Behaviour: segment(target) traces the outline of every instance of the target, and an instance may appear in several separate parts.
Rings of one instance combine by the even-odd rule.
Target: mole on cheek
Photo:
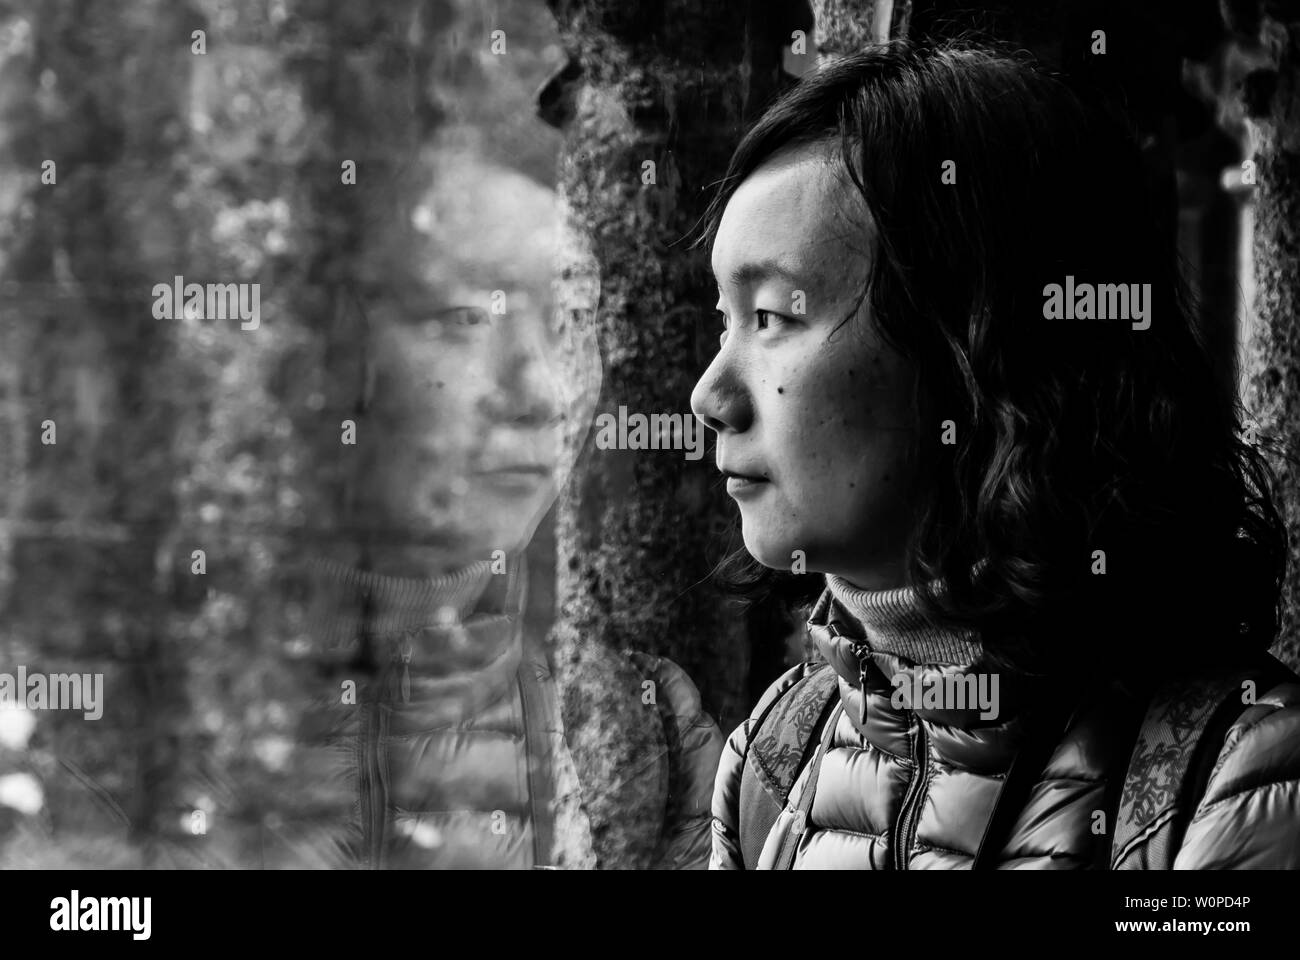
[[[778,394],[782,394],[785,392],[784,391],[782,386],[778,386],[777,390]]]

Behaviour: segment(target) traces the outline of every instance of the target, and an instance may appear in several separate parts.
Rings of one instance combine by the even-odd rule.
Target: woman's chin
[[[742,535],[747,552],[760,564],[771,569],[791,572],[802,557],[801,553],[794,547],[785,542],[762,536],[760,532],[751,533],[750,525],[745,525],[742,529]]]

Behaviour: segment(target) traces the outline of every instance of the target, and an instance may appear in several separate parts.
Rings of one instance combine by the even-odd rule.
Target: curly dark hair
[[[1009,670],[1135,673],[1232,657],[1267,646],[1278,629],[1278,601],[1286,560],[1286,537],[1271,491],[1275,480],[1262,450],[1242,436],[1243,407],[1216,371],[1180,273],[1171,187],[1150,171],[1128,120],[1113,104],[1018,54],[984,43],[895,41],[831,62],[780,96],[739,143],[692,246],[711,245],[726,204],[740,182],[782,147],[826,142],[838,151],[877,228],[873,265],[856,305],[867,299],[883,339],[913,364],[920,431],[915,453],[924,480],[908,556],[908,579],[936,624],[981,629],[988,659]],[[1079,284],[1151,284],[1149,328],[1139,330],[1127,319],[1045,319],[1045,288],[1069,275]],[[823,579],[762,568],[742,550],[719,569],[720,580],[749,599],[775,592],[803,602],[820,591]],[[940,443],[944,421],[953,421],[956,443]],[[954,161],[955,183],[941,182],[945,161]],[[938,594],[927,586],[938,578],[949,588]]]

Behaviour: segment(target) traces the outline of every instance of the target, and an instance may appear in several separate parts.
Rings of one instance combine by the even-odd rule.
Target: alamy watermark
[[[1131,320],[1133,330],[1147,330],[1151,325],[1152,283],[1110,284],[1075,283],[1074,275],[1066,275],[1065,284],[1047,284],[1043,289],[1044,303],[1042,316],[1046,319],[1064,319]]]
[[[182,318],[208,320],[240,319],[242,330],[254,330],[260,326],[260,284],[256,283],[185,283],[182,275],[176,275],[172,283],[157,283],[152,288],[154,318],[170,320]]]
[[[82,710],[85,720],[98,720],[103,714],[103,674],[54,673],[28,673],[27,668],[21,664],[14,673],[0,673],[0,708],[36,710]]]
[[[637,413],[629,414],[626,406],[619,405],[617,416],[607,412],[596,416],[596,446],[602,450],[616,449],[625,450],[686,450],[685,459],[694,461],[702,458],[704,451],[704,425],[692,414],[668,413],[645,414]]]
[[[81,897],[78,890],[73,889],[68,897],[58,897],[51,900],[50,930],[62,932],[95,931],[129,931],[135,940],[149,940],[151,935],[151,897]]]
[[[923,675],[919,673],[899,672],[890,679],[894,688],[890,705],[896,709],[952,710],[959,711],[978,709],[981,720],[995,720],[1000,714],[999,697],[1000,676],[996,673],[948,673]]]

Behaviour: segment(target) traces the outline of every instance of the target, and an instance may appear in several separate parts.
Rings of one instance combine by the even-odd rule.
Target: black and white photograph
[[[1280,883],[1250,877],[1300,866],[1300,1],[1257,0],[0,0],[0,884],[0,914],[40,942],[201,944],[208,921],[185,914],[194,898],[248,898],[250,919],[280,895],[328,907],[302,934],[330,946],[332,908],[403,928],[434,889],[491,891],[500,902],[572,897],[583,876],[618,874],[590,888],[669,924],[712,923],[751,898],[831,902],[825,878],[766,893],[679,871],[999,871],[943,887],[1111,942],[1267,936],[1287,920]],[[869,881],[862,907],[929,924],[945,913],[932,882]],[[586,927],[554,915],[527,935],[531,949]],[[1014,871],[1088,872],[1027,885]],[[429,909],[455,931],[450,898]]]

